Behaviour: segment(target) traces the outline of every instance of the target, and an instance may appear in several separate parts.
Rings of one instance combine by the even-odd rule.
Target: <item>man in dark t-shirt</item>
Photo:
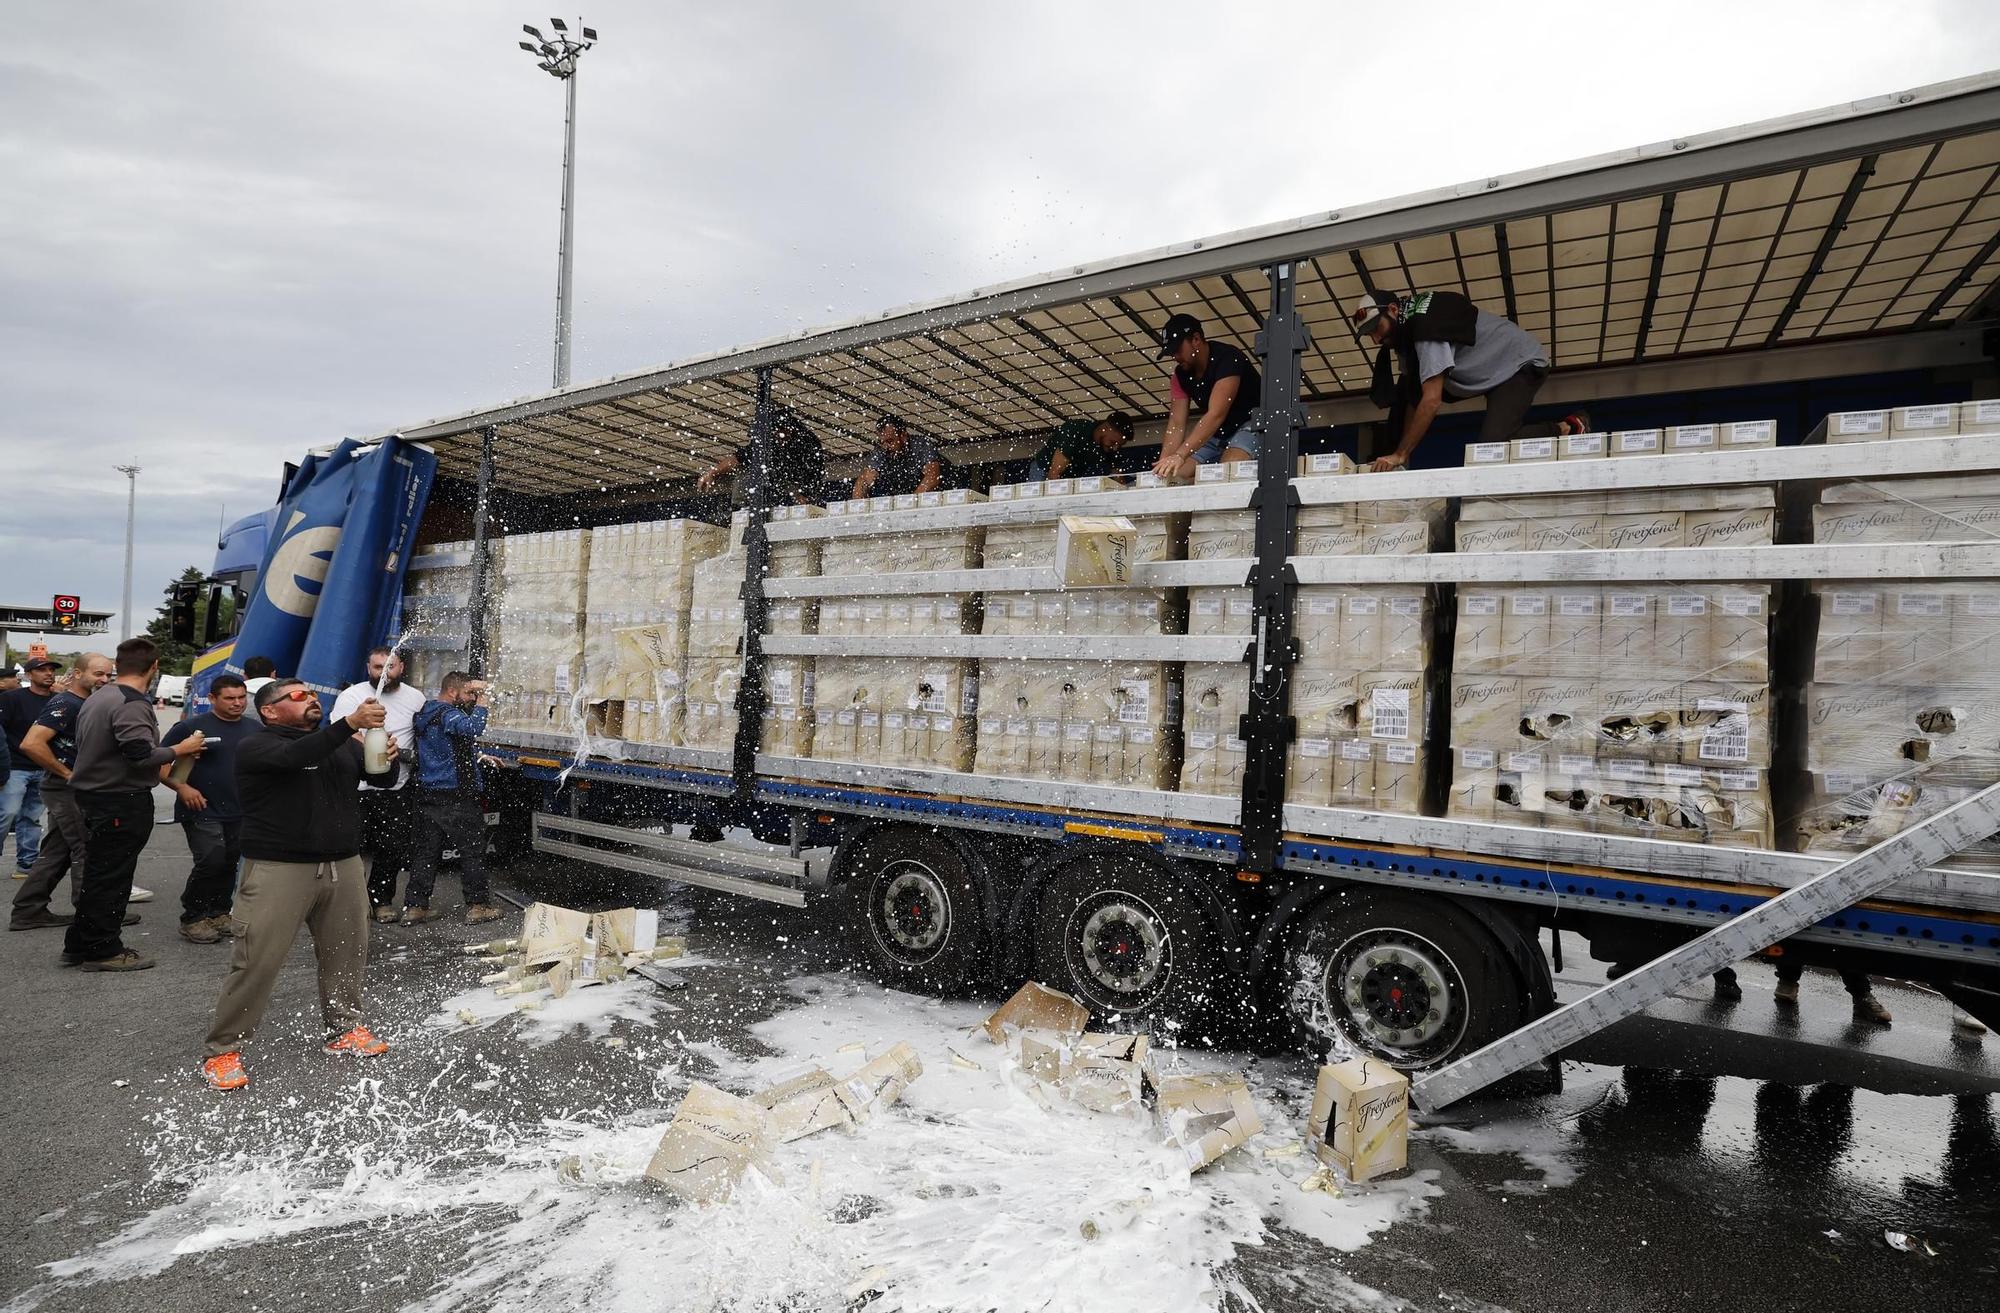
[[[207,743],[186,782],[177,784],[169,778],[171,767],[161,769],[161,780],[176,794],[175,817],[187,837],[193,865],[183,892],[180,936],[193,943],[213,944],[231,936],[230,915],[239,864],[242,814],[235,775],[238,745],[248,735],[261,732],[261,726],[247,717],[248,695],[243,678],[227,672],[216,677],[209,687],[211,711],[176,723],[162,740],[168,748],[199,731]]]
[[[816,504],[821,498],[825,481],[823,448],[819,440],[792,409],[782,407],[774,414],[769,441],[769,453],[763,468],[773,503]],[[713,491],[724,477],[751,464],[754,444],[746,443],[722,458],[698,479],[697,488],[704,493]]]
[[[1123,414],[1115,414],[1098,421],[1070,420],[1058,427],[1029,464],[1028,481],[1112,474],[1115,470],[1117,452],[1133,437],[1134,427],[1131,417]]]
[[[1161,357],[1174,359],[1169,416],[1155,472],[1166,478],[1190,478],[1196,465],[1256,458],[1260,448],[1260,435],[1251,425],[1261,399],[1261,380],[1254,365],[1243,351],[1226,343],[1208,341],[1196,317],[1176,313],[1161,330]]]
[[[883,415],[877,425],[877,448],[868,465],[856,480],[850,495],[854,498],[903,495],[927,492],[945,486],[951,466],[940,454],[934,440],[911,434],[903,419],[893,415]]]

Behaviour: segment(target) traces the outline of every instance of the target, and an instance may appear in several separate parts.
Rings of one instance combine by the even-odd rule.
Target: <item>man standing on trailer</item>
[[[1120,413],[1097,421],[1073,420],[1065,422],[1054,431],[1030,463],[1026,479],[1031,482],[1069,477],[1085,477],[1115,473],[1116,455],[1133,436],[1134,424],[1130,416]]]
[[[1161,330],[1161,358],[1175,361],[1170,386],[1170,410],[1159,457],[1152,470],[1163,478],[1191,479],[1196,465],[1256,458],[1262,437],[1251,424],[1261,399],[1261,378],[1249,357],[1236,346],[1207,340],[1198,319],[1184,313],[1171,316]],[[1190,415],[1199,412],[1199,416],[1189,428]]]
[[[869,464],[855,481],[850,496],[856,499],[872,496],[892,496],[928,492],[943,486],[951,465],[939,454],[936,444],[930,439],[912,435],[904,421],[898,416],[886,414],[878,421],[877,432],[878,446]]]
[[[373,919],[384,924],[394,920],[398,878],[409,865],[418,827],[414,790],[408,787],[415,750],[414,717],[427,700],[423,692],[404,683],[405,657],[386,645],[371,649],[367,664],[368,679],[345,688],[336,699],[331,714],[338,721],[378,694],[385,711],[385,729],[398,745],[402,757],[389,785],[381,788],[365,780],[360,785],[362,849]]]
[[[825,493],[824,449],[819,439],[793,410],[787,407],[775,411],[769,436],[769,453],[763,469],[772,503],[819,504]],[[712,492],[724,477],[749,466],[753,458],[754,443],[745,443],[722,457],[696,481],[700,492]]]
[[[1369,397],[1402,427],[1398,448],[1366,467],[1380,473],[1405,468],[1445,401],[1484,395],[1487,405],[1478,441],[1565,436],[1588,431],[1589,417],[1579,410],[1555,422],[1527,424],[1524,418],[1552,366],[1540,341],[1511,321],[1480,309],[1460,293],[1445,291],[1416,293],[1404,299],[1371,290],[1352,314],[1359,336],[1379,346]]]

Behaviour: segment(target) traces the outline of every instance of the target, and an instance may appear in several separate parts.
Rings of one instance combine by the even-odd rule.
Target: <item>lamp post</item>
[[[573,258],[574,162],[576,90],[575,76],[581,55],[597,42],[597,32],[578,21],[581,40],[571,39],[565,20],[552,17],[549,21],[555,36],[547,38],[533,25],[523,25],[523,31],[534,40],[517,43],[536,60],[538,67],[565,83],[566,105],[554,370],[554,385],[559,388],[567,386],[570,377]]]
[[[141,470],[137,464],[114,466],[116,470],[128,477],[128,512],[125,545],[123,596],[121,614],[122,639],[133,637],[132,598],[135,520],[136,516],[136,476]]]

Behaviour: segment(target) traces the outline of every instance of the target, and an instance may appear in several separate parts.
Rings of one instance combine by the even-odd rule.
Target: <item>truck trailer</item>
[[[436,452],[439,476],[405,581],[404,621],[424,682],[453,667],[494,672],[499,843],[841,917],[885,981],[923,990],[1041,978],[1108,1019],[1185,1026],[1212,1009],[1256,1010],[1315,1043],[1376,1055],[1416,1074],[1420,1103],[1456,1100],[1729,961],[1762,953],[1928,982],[1974,1015],[2000,1024],[1999,701],[1985,692],[2000,615],[2000,373],[1995,367],[2000,189],[2000,77],[1987,76],[1201,240],[410,426],[398,436]],[[1407,472],[1355,472],[1392,447],[1348,313],[1375,288],[1458,291],[1538,335],[1555,368],[1539,399],[1553,415],[1588,407],[1596,432],[1497,450],[1470,445],[1477,404],[1450,406]],[[875,415],[900,414],[970,475],[955,492],[782,506],[751,459],[735,506],[698,495],[693,480],[746,439],[761,453],[782,407],[821,434],[836,475],[864,460]],[[1140,474],[1167,403],[1157,333],[1179,311],[1260,361],[1259,459],[1176,486]],[[1023,483],[1021,463],[1055,423],[1118,411],[1142,417],[1128,478]],[[1057,538],[1109,517],[1139,548],[1120,587],[1064,586]],[[1565,938],[1630,973],[1581,1004],[1557,1010],[1549,962]],[[639,597],[631,580],[662,578],[668,553],[686,588]],[[1034,672],[1092,672],[1052,694]],[[1096,687],[1107,711],[1061,715]]]

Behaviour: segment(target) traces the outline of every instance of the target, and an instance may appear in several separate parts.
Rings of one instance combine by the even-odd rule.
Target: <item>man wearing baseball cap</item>
[[[1154,472],[1165,478],[1191,478],[1195,465],[1256,458],[1260,447],[1260,435],[1251,425],[1261,401],[1261,382],[1255,366],[1241,349],[1226,343],[1207,341],[1198,318],[1181,312],[1170,317],[1160,332],[1161,358],[1175,361],[1170,387],[1170,412]],[[1194,411],[1200,414],[1190,430],[1189,419]]]
[[[45,774],[40,765],[22,752],[23,737],[52,700],[60,664],[43,656],[26,661],[27,684],[0,694],[0,731],[4,731],[11,772],[0,786],[0,846],[11,832],[15,847],[16,878],[25,878],[35,865],[39,851],[44,810],[40,789]]]
[[[1358,337],[1378,345],[1370,396],[1401,429],[1397,448],[1367,467],[1378,472],[1405,468],[1445,400],[1485,396],[1486,406],[1479,442],[1568,435],[1589,430],[1588,415],[1577,411],[1556,422],[1527,424],[1524,419],[1551,367],[1547,354],[1538,339],[1507,319],[1481,310],[1461,294],[1445,291],[1416,293],[1402,298],[1370,290],[1352,313]]]

